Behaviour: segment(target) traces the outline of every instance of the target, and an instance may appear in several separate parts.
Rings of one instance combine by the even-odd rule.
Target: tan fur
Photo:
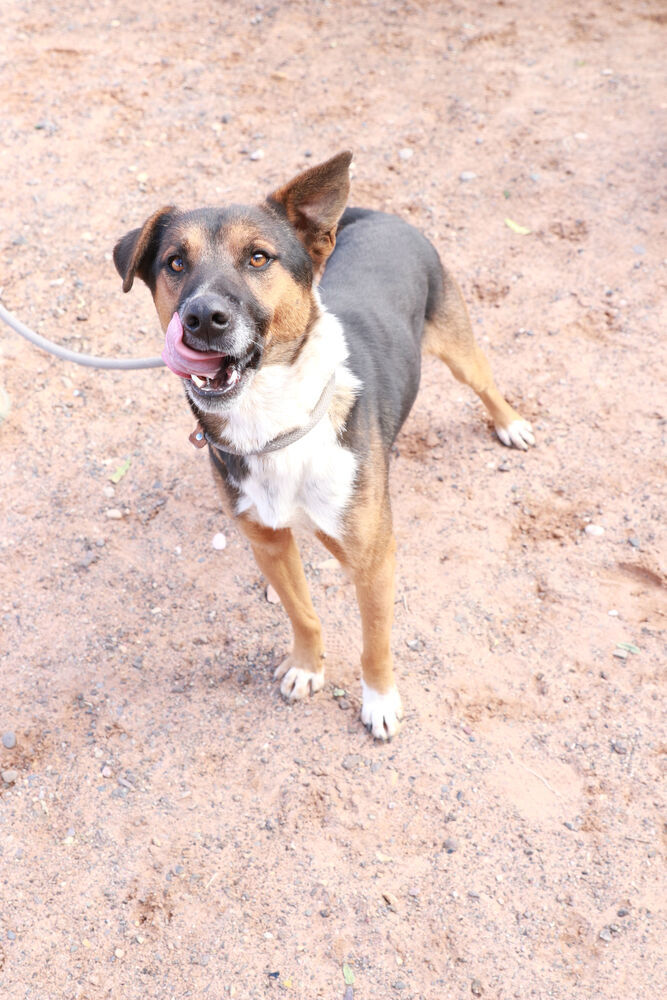
[[[336,433],[340,435],[344,429],[347,418],[354,403],[356,398],[356,393],[352,388],[343,386],[337,386],[328,414],[334,429]]]
[[[317,314],[311,290],[306,291],[295,282],[284,268],[274,265],[267,274],[268,281],[262,291],[262,303],[272,310],[272,317],[265,340],[265,349],[268,355],[272,346],[301,340]]]
[[[383,460],[379,431],[377,427],[371,437],[369,456],[364,464],[345,538],[341,544],[319,532],[317,536],[353,578],[362,622],[362,672],[365,683],[380,694],[386,694],[394,687],[393,660],[391,650],[391,633],[394,609],[394,589],[395,545],[388,492],[387,471]]]
[[[281,664],[282,674],[292,665],[316,674],[322,672],[323,646],[321,624],[313,606],[296,542],[290,529],[273,530],[260,525],[245,515],[241,515],[236,522],[251,543],[256,561],[261,571],[275,589],[290,620],[293,631],[293,649],[286,663]]]
[[[507,427],[515,420],[521,420],[520,416],[504,398],[496,386],[487,358],[475,341],[466,306],[458,285],[449,273],[445,270],[444,297],[436,316],[426,323],[423,350],[436,356],[447,364],[455,378],[473,389],[485,405],[496,426]]]
[[[153,294],[153,299],[163,331],[165,331],[176,309],[177,303],[177,295],[172,285],[164,272],[160,272],[156,282],[155,290]]]

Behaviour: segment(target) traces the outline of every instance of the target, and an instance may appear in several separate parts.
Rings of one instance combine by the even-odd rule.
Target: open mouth
[[[177,375],[189,382],[189,389],[196,398],[211,399],[232,393],[239,385],[245,372],[251,364],[259,359],[259,352],[254,348],[240,358],[214,351],[203,352],[192,349],[183,341],[183,327],[178,313],[176,311],[166,330],[165,345],[162,355],[165,364]]]
[[[243,358],[232,358],[228,356],[224,357],[222,365],[217,373],[213,375],[202,375],[192,372],[189,375],[192,390],[196,395],[206,398],[212,398],[221,396],[231,392],[240,382],[253,357],[252,353]]]

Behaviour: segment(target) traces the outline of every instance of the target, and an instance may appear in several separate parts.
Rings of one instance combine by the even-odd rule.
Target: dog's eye
[[[270,259],[268,255],[262,251],[256,251],[251,256],[249,262],[252,267],[256,269],[260,269],[264,267],[269,263]]]
[[[168,263],[169,268],[174,272],[178,273],[184,270],[185,264],[183,258],[180,256],[176,255],[169,258]]]

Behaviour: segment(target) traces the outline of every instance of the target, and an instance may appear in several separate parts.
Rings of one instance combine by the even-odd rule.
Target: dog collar
[[[308,423],[303,426],[283,433],[270,440],[262,448],[251,451],[243,451],[227,444],[221,446],[199,423],[189,437],[190,442],[197,448],[203,448],[207,444],[216,449],[222,456],[229,455],[240,457],[261,456],[282,449],[299,440],[311,431],[314,427],[325,415],[328,410],[335,388],[335,371],[325,387],[310,416]]]

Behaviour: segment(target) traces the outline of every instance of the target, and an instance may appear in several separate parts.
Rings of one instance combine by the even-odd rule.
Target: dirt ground
[[[304,539],[303,560],[328,641],[327,686],[309,704],[285,705],[271,674],[290,643],[285,615],[270,602],[247,546],[220,513],[206,457],[187,443],[192,424],[176,377],[167,371],[104,374],[55,360],[0,329],[0,566],[0,995],[7,1000],[63,998],[453,1000],[473,997],[632,1000],[659,996],[666,982],[661,683],[664,666],[665,492],[664,234],[659,213],[667,103],[664,74],[666,8],[658,2],[376,2],[156,3],[13,0],[0,18],[0,237],[2,302],[26,323],[71,348],[112,356],[157,355],[162,337],[145,287],[124,296],[109,255],[116,240],[162,204],[195,205],[257,199],[307,165],[350,146],[355,152],[352,202],[400,213],[427,232],[462,283],[476,333],[506,394],[534,425],[538,446],[524,455],[497,443],[476,399],[433,359],[425,364],[421,394],[397,444],[391,485],[399,552],[394,650],[407,722],[390,745],[375,744],[359,723],[359,623],[352,592],[323,549]]]

